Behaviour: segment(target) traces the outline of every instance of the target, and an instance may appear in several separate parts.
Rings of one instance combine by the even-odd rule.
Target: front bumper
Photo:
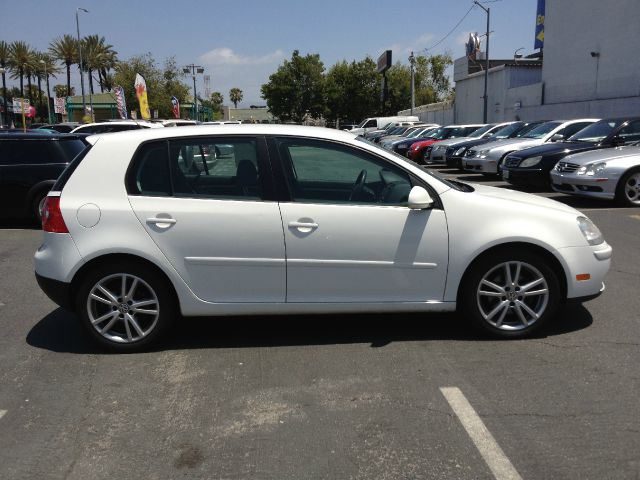
[[[611,200],[615,198],[615,192],[618,179],[614,179],[606,177],[589,177],[572,173],[562,173],[552,170],[550,174],[551,186],[554,191],[595,198],[607,199]]]
[[[463,166],[464,170],[477,173],[489,173],[498,174],[498,161],[488,158],[480,159],[482,158],[472,158],[463,158]]]
[[[516,185],[530,185],[542,187],[549,187],[550,183],[549,179],[548,172],[541,169],[531,169],[509,168],[502,166],[501,169],[501,177],[507,182]]]
[[[602,293],[604,278],[610,268],[612,253],[612,247],[605,242],[601,244],[593,246],[569,247],[557,249],[564,263],[567,283],[567,299],[573,301],[583,301],[584,298],[593,298]],[[577,280],[577,276],[582,276],[586,274],[590,277],[586,280]]]

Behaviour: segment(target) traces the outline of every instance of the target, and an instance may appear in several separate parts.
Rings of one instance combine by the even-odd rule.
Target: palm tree
[[[22,41],[14,41],[9,47],[9,52],[8,63],[13,72],[12,78],[20,78],[20,87],[21,97],[24,97],[24,76],[26,67],[31,60],[31,50],[28,44]],[[29,86],[30,84],[30,78],[29,80]]]
[[[78,49],[77,40],[72,35],[66,34],[62,37],[59,37],[50,44],[49,50],[54,59],[56,59],[63,63],[66,67],[67,79],[67,92],[71,92],[70,77],[70,72],[71,66],[78,60]]]
[[[243,93],[241,89],[235,87],[230,90],[229,95],[230,101],[234,104],[234,108],[237,108],[237,104],[242,101],[243,97]]]
[[[0,41],[0,66],[2,69],[3,107],[4,114],[3,116],[8,125],[7,99],[6,80],[6,69],[8,62],[10,53],[9,52],[9,45],[4,41]]]
[[[44,78],[47,90],[46,92],[47,102],[49,101],[50,94],[48,81],[48,77],[52,75],[55,79],[60,70],[58,66],[49,54],[37,52],[37,62],[35,71],[38,81],[38,90],[40,93],[40,103],[42,108],[42,91],[40,85],[41,79]]]
[[[98,80],[102,92],[104,92],[105,82],[105,78],[108,74],[109,70],[115,65],[116,53],[113,49],[113,46],[105,43],[105,38],[97,35],[92,35],[85,37],[82,41],[84,69],[89,73],[89,86],[91,94],[93,94],[93,79],[92,74],[95,70],[98,74]]]

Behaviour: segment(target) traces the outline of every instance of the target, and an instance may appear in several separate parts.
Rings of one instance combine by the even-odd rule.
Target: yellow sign
[[[147,120],[151,118],[147,95],[146,83],[144,79],[140,74],[136,74],[136,79],[134,85],[136,92],[137,97],[139,102],[141,115],[143,119]]]

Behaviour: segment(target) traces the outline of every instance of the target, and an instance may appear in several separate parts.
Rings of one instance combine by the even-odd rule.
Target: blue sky
[[[23,0],[4,4],[0,38],[8,42],[22,40],[43,51],[53,39],[66,33],[76,35],[75,12],[78,5],[91,11],[80,15],[81,35],[98,34],[106,37],[122,59],[150,51],[159,63],[174,55],[179,65],[194,63],[202,65],[211,77],[211,91],[221,91],[227,101],[229,88],[238,87],[244,91],[242,106],[265,103],[260,97],[260,86],[296,48],[303,53],[318,53],[327,68],[339,60],[359,60],[370,54],[375,60],[385,49],[393,49],[393,60],[406,63],[410,51],[420,52],[436,43],[450,31],[471,7],[471,0],[417,0],[385,1],[237,0],[233,1],[151,0],[63,0],[49,1]],[[496,0],[485,3],[491,10],[491,58],[511,58],[517,48],[524,47],[524,54],[533,52],[536,6],[537,0]],[[454,58],[462,56],[469,31],[485,32],[486,16],[480,8],[474,7],[457,29],[430,53],[450,52]],[[64,83],[64,74],[52,83]],[[200,77],[197,90],[204,91]],[[79,84],[78,76],[72,73],[75,84]]]

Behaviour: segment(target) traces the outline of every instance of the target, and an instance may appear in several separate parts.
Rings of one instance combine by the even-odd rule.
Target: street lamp
[[[194,114],[195,120],[198,120],[197,95],[196,86],[196,73],[200,74],[204,74],[204,69],[202,66],[191,64],[183,68],[183,72],[186,74],[191,74],[193,80],[194,98]]]
[[[414,114],[415,102],[415,78],[414,71],[415,61],[415,57],[413,51],[412,51],[409,57],[410,66],[411,70],[411,110],[410,114],[412,115]]]
[[[50,101],[49,78],[47,70],[47,65],[45,61],[40,59],[39,63],[43,65],[44,67],[46,81],[47,95],[47,105],[48,119],[48,123],[52,123],[51,119],[50,102]]]
[[[486,37],[486,50],[485,73],[484,92],[483,101],[484,99],[483,112],[483,122],[487,124],[487,111],[488,99],[487,95],[488,81],[489,59],[489,46],[490,24],[490,8],[485,8],[478,0],[474,0],[474,3],[484,10],[487,16]]]
[[[6,77],[5,79],[6,70],[4,67],[0,67],[0,74],[2,75],[3,93],[4,114],[3,117],[2,122],[0,122],[0,126],[3,125],[5,120],[8,127],[9,125],[9,120],[7,107],[6,92]]]
[[[83,117],[86,112],[86,105],[84,85],[83,74],[82,46],[81,44],[79,24],[79,11],[82,11],[86,13],[90,12],[86,9],[81,7],[77,7],[76,10],[77,39],[78,43],[79,56],[80,74],[81,84],[81,88],[83,107]]]

